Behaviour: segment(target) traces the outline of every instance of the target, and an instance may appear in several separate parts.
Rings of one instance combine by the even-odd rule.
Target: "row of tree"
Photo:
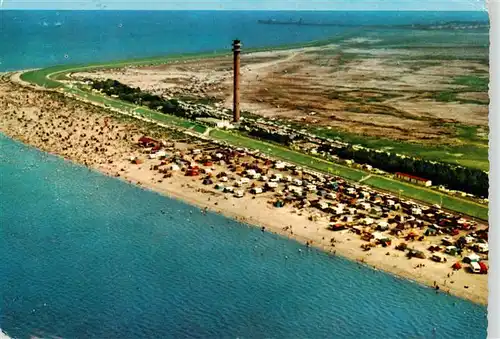
[[[358,163],[364,164],[368,164],[376,168],[392,173],[401,172],[431,180],[434,185],[443,185],[451,189],[462,191],[482,197],[487,197],[489,188],[489,179],[487,174],[482,170],[453,165],[446,163],[433,162],[426,160],[407,157],[401,157],[395,154],[367,149],[358,149],[351,146],[337,148],[326,145],[322,145],[318,150],[335,155],[343,159],[351,159]]]
[[[243,122],[240,126],[240,130],[244,131],[249,135],[256,138],[270,141],[288,146],[289,146],[295,141],[297,141],[298,137],[297,135],[288,133],[281,132],[270,128],[266,128],[259,126],[254,125],[252,122]]]
[[[174,115],[190,119],[194,119],[198,117],[209,117],[210,115],[201,110],[189,109],[181,105],[179,101],[172,99],[168,100],[156,95],[143,91],[139,88],[134,88],[121,83],[115,80],[108,79],[103,81],[90,80],[92,84],[91,87],[109,96],[116,95],[121,100],[150,108],[166,114]]]

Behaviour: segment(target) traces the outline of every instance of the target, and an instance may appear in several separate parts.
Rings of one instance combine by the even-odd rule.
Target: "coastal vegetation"
[[[178,101],[174,99],[166,100],[157,95],[153,95],[143,91],[139,88],[133,88],[114,80],[109,79],[104,81],[92,81],[91,88],[112,97],[115,96],[121,100],[141,106],[145,106],[159,111],[166,114],[182,116],[188,118],[187,113],[180,106]]]
[[[488,133],[484,128],[480,128],[476,126],[468,126],[457,124],[441,124],[453,130],[459,141],[455,144],[436,144],[412,143],[401,140],[397,140],[381,137],[374,137],[321,127],[310,127],[309,129],[312,133],[322,137],[344,141],[350,144],[381,150],[386,150],[391,152],[424,159],[454,164],[476,169],[489,170],[488,151],[488,145],[487,138],[480,136]]]
[[[449,188],[473,194],[477,196],[488,197],[489,181],[488,174],[481,170],[421,159],[417,159],[398,155],[394,153],[380,151],[363,148],[362,150],[351,145],[343,147],[329,147],[325,145],[320,146],[319,151],[325,152],[336,155],[341,158],[346,159],[351,159],[362,164],[369,164],[376,168],[392,173],[399,172],[407,173],[422,177],[432,181],[436,185],[443,185]]]
[[[468,91],[475,92],[481,92],[488,91],[489,80],[488,77],[482,76],[471,75],[467,75],[465,76],[459,76],[453,79],[453,83],[459,85],[465,86],[466,87]]]

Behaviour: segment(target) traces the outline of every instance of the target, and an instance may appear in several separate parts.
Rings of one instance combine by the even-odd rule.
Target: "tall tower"
[[[238,123],[240,118],[239,97],[239,87],[240,65],[240,52],[241,44],[240,40],[233,40],[233,67],[234,71],[233,86],[233,122]]]

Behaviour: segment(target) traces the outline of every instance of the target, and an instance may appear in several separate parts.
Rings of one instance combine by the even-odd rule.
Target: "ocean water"
[[[329,39],[340,41],[350,38],[363,37],[386,38],[393,43],[418,43],[423,44],[435,41],[439,43],[462,43],[468,45],[488,45],[488,32],[464,34],[460,32],[427,32],[362,29],[367,25],[388,25],[431,24],[450,21],[488,21],[488,14],[484,12],[342,12],[329,12],[299,11],[295,12],[237,11],[33,11],[12,11],[0,10],[0,71],[32,68],[67,63],[96,62],[183,53],[220,51],[225,49],[229,51],[232,39],[238,38],[242,40],[244,48],[273,46]],[[353,25],[360,25],[354,28],[336,27],[263,25],[256,22],[260,19],[297,20],[301,18],[306,22],[323,22]]]
[[[0,318],[0,328],[12,337],[115,338],[402,338],[486,338],[486,308],[433,290],[338,257],[334,257],[283,238],[211,213],[203,215],[199,209],[92,171],[18,143],[0,134]]]

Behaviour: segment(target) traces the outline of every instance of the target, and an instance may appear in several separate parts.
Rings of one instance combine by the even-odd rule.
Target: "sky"
[[[484,0],[181,0],[60,0],[0,0],[1,9],[73,9],[88,10],[97,9],[120,10],[126,9],[143,10],[439,10],[460,10],[464,11],[473,10],[484,10],[486,5]]]

